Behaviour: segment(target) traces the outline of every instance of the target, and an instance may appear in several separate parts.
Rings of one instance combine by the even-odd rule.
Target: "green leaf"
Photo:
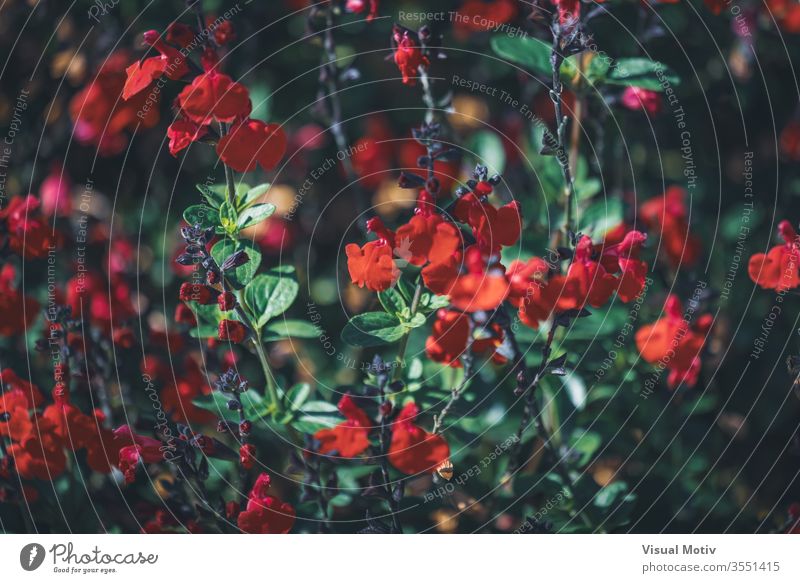
[[[494,52],[503,58],[538,74],[551,75],[550,59],[552,48],[550,44],[529,36],[519,37],[511,37],[507,35],[494,35],[491,40],[491,45]]]
[[[285,401],[291,411],[299,411],[311,395],[313,393],[313,389],[309,383],[298,383],[291,387],[287,392],[285,397]]]
[[[219,323],[225,318],[216,303],[208,305],[197,304],[196,302],[187,302],[187,304],[193,312],[197,321],[197,325],[190,330],[190,335],[195,338],[208,338],[218,336]]]
[[[256,276],[247,286],[244,293],[245,301],[257,318],[257,326],[261,328],[266,325],[268,321],[286,311],[294,301],[300,288],[293,275],[274,271]]]
[[[211,250],[211,255],[220,266],[228,256],[239,250],[244,250],[248,256],[248,261],[244,264],[232,270],[228,270],[225,274],[226,278],[235,288],[240,289],[252,280],[261,262],[262,255],[257,246],[252,242],[244,240],[237,240],[225,239],[216,243]]]
[[[316,338],[320,336],[320,331],[313,323],[303,320],[285,319],[281,319],[268,323],[264,329],[264,334],[261,340],[270,341],[286,338]]]
[[[334,427],[343,421],[336,405],[323,401],[309,401],[304,404],[298,412],[296,419],[292,422],[292,426],[299,431],[303,433],[314,433],[320,429]]]
[[[268,191],[271,186],[269,183],[264,183],[249,189],[238,201],[238,207],[241,209],[247,208],[258,200]]]
[[[238,219],[237,225],[239,229],[244,229],[259,223],[267,219],[274,213],[276,209],[275,205],[268,203],[260,203],[243,210]]]
[[[610,484],[601,489],[596,495],[594,499],[594,505],[599,508],[608,508],[611,506],[624,500],[627,501],[633,496],[627,493],[628,485],[622,481],[618,481]]]
[[[401,313],[408,305],[400,292],[395,288],[391,288],[378,293],[378,298],[382,306],[383,306],[387,313],[396,315]]]
[[[403,321],[403,325],[410,329],[416,328],[425,325],[426,321],[426,316],[421,313],[416,313],[411,319]]]
[[[206,184],[197,184],[196,186],[211,207],[218,209],[225,200],[227,196],[226,191],[226,184],[220,184],[210,185]]]
[[[584,231],[588,230],[595,235],[601,235],[620,224],[623,221],[624,215],[623,203],[619,198],[609,197],[598,201],[592,204],[579,215],[579,220],[580,230]]]
[[[570,448],[581,456],[578,462],[578,466],[583,466],[589,462],[594,454],[599,448],[602,443],[601,437],[598,433],[591,431],[576,430],[573,434],[570,443]]]
[[[381,312],[370,312],[353,317],[342,330],[341,336],[344,341],[352,346],[363,347],[379,346],[397,341],[405,334],[407,329],[401,322],[397,316]]]
[[[644,58],[627,58],[617,60],[615,66],[611,69],[606,78],[606,83],[627,86],[634,86],[663,93],[666,85],[676,86],[680,84],[680,79],[671,69],[662,63]]]
[[[202,204],[200,205],[193,205],[184,210],[183,216],[184,220],[190,225],[199,225],[202,229],[206,229],[219,225],[220,221],[219,212],[215,209]]]
[[[495,132],[489,131],[479,131],[473,136],[468,145],[469,149],[473,152],[478,163],[487,167],[490,175],[495,174],[502,174],[505,168],[506,161],[505,150],[502,142],[500,138]]]

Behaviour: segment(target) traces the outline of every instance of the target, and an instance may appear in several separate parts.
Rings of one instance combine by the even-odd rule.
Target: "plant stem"
[[[235,181],[233,171],[228,165],[223,163],[226,180],[228,197],[230,204],[236,207],[236,194]],[[223,138],[228,132],[228,124],[220,122],[220,134]]]
[[[459,384],[452,388],[450,396],[447,402],[440,412],[438,416],[434,416],[434,422],[432,432],[435,434],[439,432],[443,424],[445,418],[454,404],[459,400],[463,392],[467,387],[472,379],[473,356],[471,353],[473,340],[472,337],[472,324],[470,320],[470,332],[469,339],[462,358],[464,374],[462,379]]]
[[[396,366],[392,376],[393,380],[397,380],[401,377],[400,372],[404,365],[406,352],[409,339],[411,333],[411,329],[408,329],[400,340],[397,358],[397,366]],[[421,279],[418,277],[416,286],[410,309],[410,317],[413,318],[416,314],[418,310],[423,287]]]
[[[262,370],[265,376],[267,385],[267,389],[274,412],[279,416],[283,411],[283,406],[277,391],[277,386],[261,340],[261,335],[259,330],[253,339],[255,345],[255,349],[261,364]]]

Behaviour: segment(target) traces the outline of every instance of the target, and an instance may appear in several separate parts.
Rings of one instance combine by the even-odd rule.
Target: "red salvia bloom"
[[[220,322],[218,329],[218,339],[222,341],[229,341],[236,344],[243,342],[247,334],[247,328],[240,322],[227,319]]]
[[[360,287],[364,287],[377,292],[383,291],[391,287],[400,276],[400,272],[393,259],[393,251],[395,239],[394,233],[386,227],[380,219],[376,217],[367,222],[368,230],[377,234],[379,239],[366,243],[362,248],[355,244],[348,244],[345,249],[348,260],[348,269],[352,282]]]
[[[469,338],[473,336],[471,351],[476,354],[491,353],[492,360],[499,364],[506,362],[506,358],[495,351],[503,343],[503,335],[502,328],[495,324],[491,328],[479,330],[481,337],[476,338],[476,332],[470,330],[469,316],[463,313],[451,310],[438,310],[437,318],[432,327],[431,334],[426,341],[426,354],[431,360],[457,368],[462,366],[460,358],[468,348]]]
[[[468,273],[456,277],[447,292],[453,307],[466,312],[472,312],[492,310],[498,307],[506,298],[509,292],[509,285],[501,266],[487,268],[486,260],[481,252],[475,245],[465,250],[465,265]]]
[[[127,138],[124,134],[124,130],[132,130],[141,124],[145,128],[150,128],[157,124],[159,119],[158,103],[159,95],[152,97],[142,91],[128,100],[121,99],[126,79],[125,66],[131,60],[126,52],[117,52],[109,57],[92,82],[74,96],[70,103],[70,113],[75,125],[75,137],[81,144],[95,145],[102,156],[114,155],[122,151],[127,143]]]
[[[461,247],[462,239],[458,230],[452,223],[446,222],[442,216],[435,211],[435,207],[429,194],[423,190],[419,196],[415,214],[407,224],[398,228],[395,235],[395,255],[413,265],[422,266],[428,263],[441,263],[448,262]]]
[[[117,444],[124,444],[119,449],[118,466],[123,473],[127,483],[133,483],[135,479],[135,474],[138,463],[157,463],[164,459],[164,446],[160,440],[135,434],[128,425],[124,425],[113,431]]]
[[[442,463],[449,458],[450,451],[447,443],[441,435],[429,433],[414,423],[419,411],[415,403],[411,402],[403,407],[397,418],[392,424],[392,437],[388,454],[388,458],[391,464],[400,471],[409,475],[432,472]]]
[[[286,503],[275,497],[268,494],[271,483],[269,474],[263,473],[258,477],[248,498],[246,509],[239,513],[237,520],[239,528],[246,533],[257,534],[284,534],[290,531],[295,521],[296,511],[290,504]]]
[[[800,286],[800,238],[788,220],[783,220],[778,226],[779,235],[784,240],[784,244],[773,247],[767,254],[760,253],[751,256],[748,265],[748,272],[751,279],[763,288],[768,289],[774,289],[780,292],[795,288]]]
[[[347,0],[345,7],[347,11],[356,14],[361,14],[369,9],[366,19],[368,22],[373,20],[377,16],[378,10],[378,0]]]
[[[167,136],[169,140],[169,150],[172,156],[176,156],[181,151],[186,148],[192,143],[201,139],[208,133],[208,129],[206,125],[199,124],[189,119],[177,119],[167,128]]]
[[[230,167],[239,172],[248,172],[254,170],[258,164],[266,171],[273,169],[278,163],[286,151],[287,139],[284,131],[279,124],[267,124],[259,120],[247,119],[233,126],[228,134],[219,139],[216,150],[221,160]]]
[[[255,445],[251,444],[245,444],[240,447],[239,451],[240,459],[240,463],[243,469],[250,470],[254,467],[256,454],[257,453]]]
[[[487,253],[496,253],[503,247],[514,245],[518,241],[521,231],[521,220],[519,205],[516,201],[507,204],[500,208],[496,208],[488,202],[482,202],[475,193],[468,193],[459,199],[454,210],[454,216],[460,221],[469,225],[472,229],[476,240],[481,249]],[[477,184],[476,191],[481,196],[485,196],[492,192],[492,186],[487,182],[482,182]]]
[[[642,327],[636,333],[636,345],[643,359],[652,364],[658,364],[669,371],[668,384],[670,388],[674,388],[684,382],[689,388],[696,384],[701,366],[700,355],[713,318],[707,314],[698,318],[694,324],[690,325],[684,315],[680,300],[672,294],[667,299],[664,310],[666,315],[656,322]]]
[[[315,433],[315,438],[320,442],[319,453],[324,454],[330,454],[335,453],[342,457],[353,458],[364,452],[369,446],[369,433],[373,423],[365,412],[357,406],[351,396],[343,395],[338,404],[338,409],[347,420],[331,429],[321,429]]]
[[[127,100],[138,93],[148,88],[152,82],[163,75],[172,80],[177,80],[189,73],[189,68],[181,51],[167,44],[155,30],[151,30],[144,33],[143,38],[145,43],[158,51],[161,56],[151,57],[135,62],[126,69],[127,77],[122,94],[123,99]]]
[[[49,419],[37,418],[34,426],[17,442],[12,444],[8,449],[8,454],[20,476],[25,479],[52,480],[62,474],[66,468],[66,458],[61,439],[56,431],[57,427]]]
[[[662,103],[660,94],[654,91],[634,86],[627,86],[622,94],[621,101],[624,107],[632,111],[643,110],[650,115],[656,115],[661,111]]]
[[[420,67],[428,67],[430,63],[428,58],[424,55],[416,40],[409,31],[395,27],[394,34],[394,39],[396,43],[396,47],[394,55],[394,60],[402,76],[403,84],[415,86]]]
[[[676,268],[683,264],[690,266],[694,264],[699,257],[701,249],[701,243],[698,237],[690,233],[689,225],[688,210],[685,200],[686,192],[683,188],[671,185],[663,195],[649,200],[641,206],[640,215],[647,227],[659,234],[661,246],[666,257],[671,265]]]
[[[460,5],[454,25],[456,34],[463,37],[472,32],[482,32],[497,29],[500,25],[505,24],[514,19],[517,14],[518,10],[515,0],[498,0],[490,2],[483,0],[467,0]]]
[[[214,120],[227,123],[231,122],[238,118],[243,118],[250,114],[251,104],[248,91],[244,85],[234,81],[227,75],[211,70],[195,78],[190,85],[186,86],[178,96],[178,101],[183,112],[190,120],[200,124],[207,124]]]
[[[51,250],[60,246],[62,238],[59,231],[54,230],[40,211],[40,200],[31,194],[25,197],[14,196],[10,199],[7,206],[0,211],[0,219],[6,222],[10,250],[26,259],[41,259],[46,257]]]

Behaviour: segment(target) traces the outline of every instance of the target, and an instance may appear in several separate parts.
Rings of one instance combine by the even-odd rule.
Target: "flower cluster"
[[[177,97],[178,114],[167,131],[170,152],[175,156],[194,142],[203,141],[215,143],[218,156],[228,166],[239,172],[249,172],[260,166],[265,170],[274,169],[286,150],[286,136],[280,125],[267,123],[250,117],[252,106],[247,88],[222,72],[219,50],[234,38],[232,25],[227,21],[215,29],[215,42],[205,44],[200,60],[202,71],[189,80],[193,70],[188,57],[196,38],[205,38],[190,27],[180,23],[172,23],[164,35],[152,30],[143,33],[144,42],[160,54],[135,62],[126,69],[127,78],[122,94],[123,99],[130,100],[147,92],[148,88],[163,76],[171,80],[189,81]],[[216,137],[211,136],[214,122],[220,125],[220,134]]]

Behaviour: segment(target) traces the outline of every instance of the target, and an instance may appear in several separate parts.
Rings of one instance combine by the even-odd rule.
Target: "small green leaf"
[[[519,37],[511,37],[507,35],[494,35],[491,40],[492,48],[499,56],[538,74],[551,75],[551,65],[550,60],[552,48],[550,44],[529,36]]]
[[[220,266],[228,256],[239,250],[244,250],[248,256],[248,261],[244,264],[232,270],[228,270],[225,274],[226,279],[237,289],[240,289],[252,280],[261,262],[262,255],[256,244],[249,241],[243,240],[237,240],[225,239],[216,243],[211,250],[211,255]]]
[[[421,313],[417,313],[410,319],[403,322],[404,326],[410,329],[416,328],[425,325],[426,321],[425,315]]]
[[[265,326],[262,340],[267,341],[272,341],[285,338],[317,338],[320,334],[320,330],[313,324],[304,320],[280,319],[269,323]]]
[[[201,408],[212,412],[225,420],[238,422],[239,418],[239,413],[228,408],[228,404],[233,398],[231,394],[222,393],[214,390],[211,394],[198,397],[192,401],[195,405]],[[244,413],[246,418],[251,419],[259,419],[267,415],[269,407],[263,396],[253,389],[250,389],[240,394]]]
[[[309,383],[298,383],[290,388],[287,392],[285,398],[286,403],[291,411],[299,411],[311,395],[313,393],[313,389]]]
[[[406,329],[397,316],[381,312],[370,312],[353,317],[345,326],[342,331],[341,336],[344,341],[352,346],[365,347],[379,346],[397,341],[406,333]]]
[[[210,206],[216,209],[218,209],[222,203],[226,200],[226,184],[220,184],[210,185],[204,184],[197,184],[196,186]]]
[[[304,404],[297,413],[296,419],[292,422],[292,426],[299,431],[303,433],[314,433],[320,429],[333,427],[344,421],[343,420],[336,405],[323,401],[309,401]]]
[[[245,290],[245,300],[247,304],[257,317],[257,326],[261,328],[266,325],[268,321],[286,311],[294,301],[300,288],[293,275],[274,271],[267,274],[261,274],[254,278],[247,286]]]
[[[618,60],[606,77],[606,83],[627,86],[634,86],[663,93],[665,86],[677,86],[680,82],[679,77],[668,67],[662,63],[644,58],[627,58]]]
[[[239,198],[238,202],[238,206],[240,209],[244,209],[250,206],[262,197],[270,188],[271,184],[267,183],[263,183],[250,189]]]
[[[205,205],[193,205],[184,210],[183,216],[184,220],[190,225],[199,225],[202,229],[206,229],[217,226],[220,222],[219,214],[217,210]]]
[[[237,225],[240,230],[257,224],[267,219],[274,213],[276,209],[275,205],[268,203],[260,203],[243,210],[238,219]]]
[[[193,302],[187,302],[187,304],[193,312],[197,321],[197,325],[190,330],[190,335],[195,338],[208,338],[217,336],[219,324],[224,317],[217,304],[204,305]]]
[[[601,489],[596,495],[594,499],[594,505],[599,508],[608,508],[616,503],[620,503],[624,500],[630,499],[632,495],[627,493],[628,485],[622,481],[618,481],[610,484]]]
[[[393,288],[388,289],[378,293],[378,297],[381,304],[383,306],[387,313],[394,314],[398,314],[408,307],[406,301],[397,289]]]
[[[598,433],[591,431],[576,430],[570,441],[570,448],[581,455],[578,461],[578,466],[583,466],[589,462],[602,443],[601,437]]]

